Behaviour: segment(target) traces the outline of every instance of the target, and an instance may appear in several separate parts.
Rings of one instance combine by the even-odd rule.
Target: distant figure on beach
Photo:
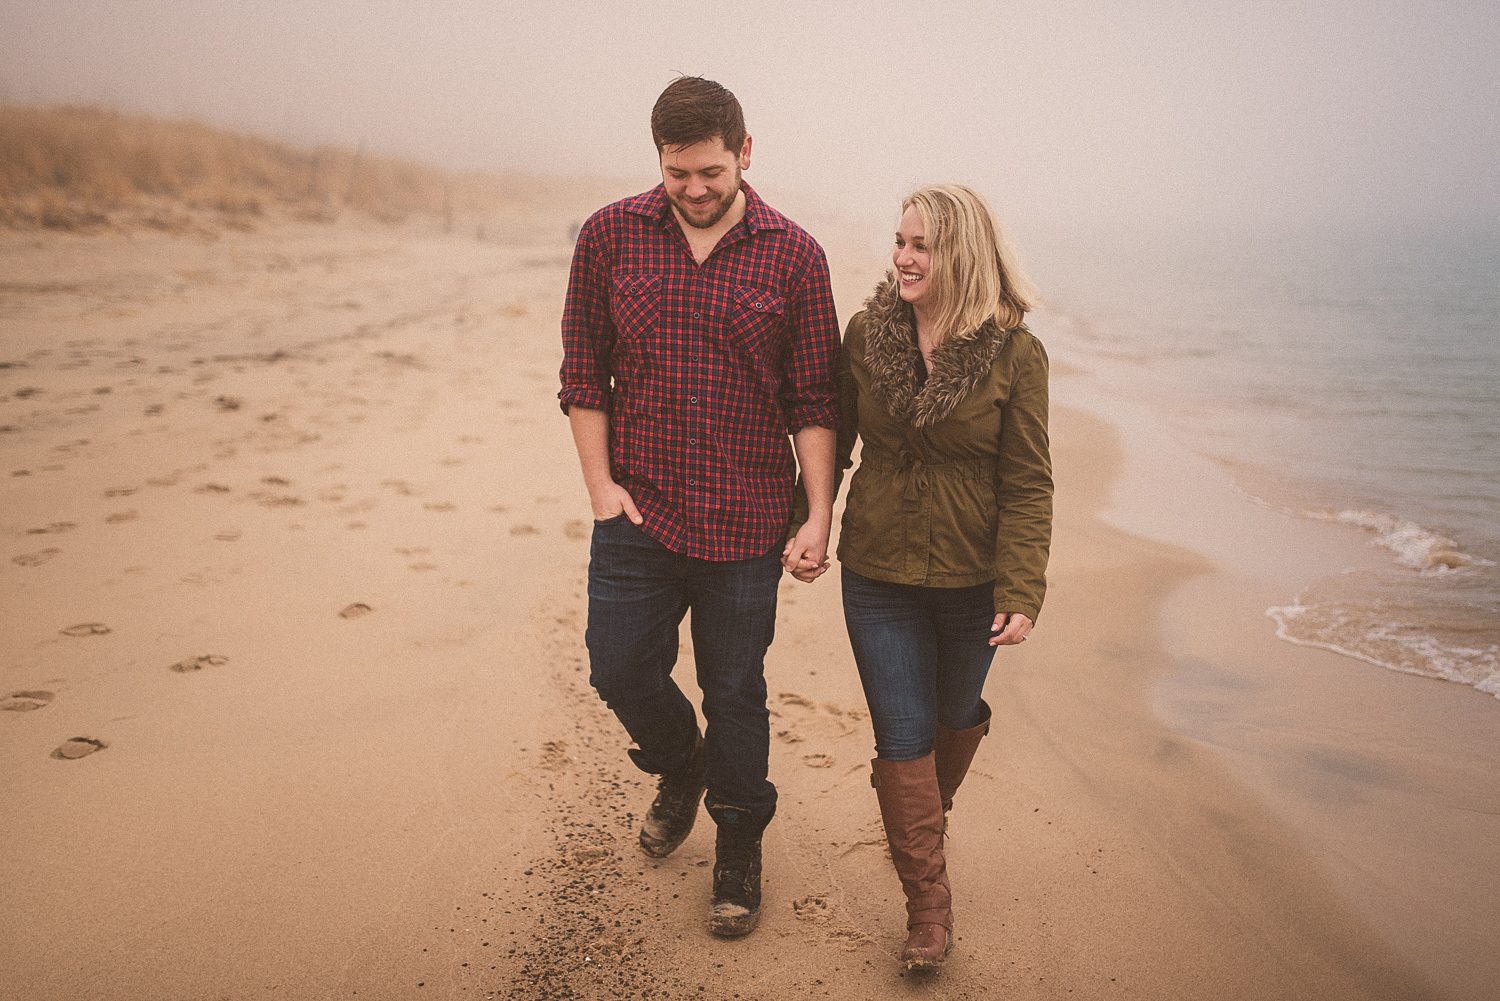
[[[763,659],[773,636],[782,554],[810,567],[825,565],[831,520],[839,336],[826,260],[820,245],[741,182],[753,148],[739,103],[727,89],[707,79],[682,76],[661,92],[650,117],[663,183],[594,213],[578,233],[564,311],[560,401],[568,415],[595,517],[589,569],[587,631],[591,682],[637,745],[627,752],[641,770],[658,776],[658,791],[638,835],[643,852],[657,858],[671,854],[691,832],[703,794],[718,830],[708,928],[726,937],[747,934],[760,920],[761,834],[776,812],[776,789],[768,779],[769,727]],[[678,653],[678,627],[688,611],[705,727],[700,735],[695,709],[670,676]],[[811,513],[783,549],[799,463]]]
[[[920,189],[903,202],[892,255],[893,268],[847,325],[839,369],[838,471],[849,468],[856,438],[863,440],[860,464],[851,479],[838,550],[846,624],[874,727],[876,754],[872,776],[894,864],[907,898],[908,938],[901,956],[908,968],[936,967],[951,949],[953,920],[944,849],[948,810],[991,719],[982,691],[996,648],[1026,641],[1042,605],[1050,543],[1053,487],[1048,439],[1048,360],[1042,346],[1023,324],[1031,296],[986,198],[968,187],[950,184]],[[824,572],[787,552],[787,568],[806,581]]]

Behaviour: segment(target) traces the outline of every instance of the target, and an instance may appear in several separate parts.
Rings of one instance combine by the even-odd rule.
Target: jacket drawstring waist
[[[895,476],[901,481],[904,507],[914,509],[921,505],[921,495],[930,490],[934,478],[954,478],[992,481],[998,469],[996,458],[986,456],[967,460],[956,460],[939,463],[927,463],[908,449],[901,449],[896,455],[865,452],[861,458],[861,464]]]

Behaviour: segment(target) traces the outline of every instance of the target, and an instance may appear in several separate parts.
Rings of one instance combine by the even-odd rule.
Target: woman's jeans
[[[708,804],[740,807],[762,826],[775,814],[776,789],[768,780],[769,728],[763,660],[774,634],[781,545],[760,557],[737,561],[709,561],[672,552],[621,515],[594,525],[588,583],[589,606],[586,642],[590,657],[590,682],[638,746],[627,752],[641,770],[660,775],[685,766],[698,732],[695,709],[671,677],[678,653],[680,623],[690,609],[693,650],[705,721],[704,752]]]
[[[843,604],[849,637],[871,715],[878,758],[897,761],[919,759],[931,751],[938,723],[958,731],[982,723],[981,694],[996,649],[988,645],[994,618],[993,583],[950,589],[882,582],[862,576],[844,567],[842,571]]]

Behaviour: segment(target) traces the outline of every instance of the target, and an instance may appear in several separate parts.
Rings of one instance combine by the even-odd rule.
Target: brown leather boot
[[[893,862],[907,898],[908,938],[900,958],[909,970],[940,966],[951,948],[952,915],[951,896],[943,845],[942,810],[933,753],[912,761],[873,760],[871,781],[876,790]]]
[[[942,803],[944,833],[947,829],[948,813],[952,808],[954,795],[965,777],[980,742],[989,732],[991,720],[991,709],[981,698],[980,703],[984,717],[980,724],[963,730],[952,730],[938,723],[934,744],[937,779]]]

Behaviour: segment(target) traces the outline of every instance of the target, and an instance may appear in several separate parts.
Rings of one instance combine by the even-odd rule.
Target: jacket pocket
[[[785,300],[782,296],[750,286],[736,286],[729,319],[729,336],[737,347],[756,355],[765,357],[775,355],[783,342]]]
[[[661,309],[661,275],[635,273],[616,276],[613,280],[611,295],[611,311],[618,336],[624,340],[648,340],[657,332]]]

